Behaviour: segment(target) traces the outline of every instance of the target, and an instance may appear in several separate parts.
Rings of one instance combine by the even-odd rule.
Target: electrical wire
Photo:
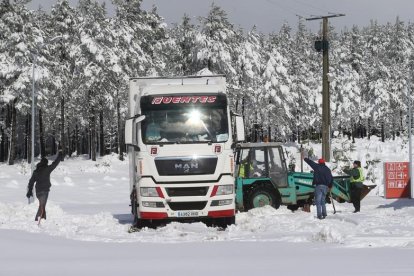
[[[304,3],[300,1],[296,0],[291,0],[294,2],[301,5],[309,7],[320,12],[326,13],[330,13],[329,11],[321,8],[319,8],[315,6],[308,3]]]
[[[271,0],[266,0],[266,2],[271,3],[269,4],[275,5],[284,10],[289,12],[290,13],[298,17],[303,18],[305,17],[300,14],[306,14],[301,12],[299,12],[296,10],[290,7],[283,5],[278,2],[275,2]]]

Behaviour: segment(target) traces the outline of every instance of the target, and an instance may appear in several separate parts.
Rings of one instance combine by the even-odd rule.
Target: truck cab
[[[129,106],[130,117],[126,124],[126,137],[130,166],[130,199],[136,227],[147,226],[161,221],[176,220],[186,221],[191,220],[201,220],[210,225],[226,226],[235,223],[234,159],[232,147],[233,137],[228,99],[226,93],[226,85],[224,76],[195,76],[193,77],[163,78],[131,78],[130,83]]]

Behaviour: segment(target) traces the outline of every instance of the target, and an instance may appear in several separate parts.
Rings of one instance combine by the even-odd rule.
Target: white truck
[[[153,226],[170,220],[202,220],[208,225],[224,227],[235,223],[235,190],[233,146],[235,142],[244,141],[244,127],[242,117],[233,116],[235,133],[233,135],[232,119],[226,92],[226,82],[224,77],[220,75],[203,76],[139,78],[130,78],[129,103],[129,116],[125,125],[125,141],[127,146],[130,165],[130,197],[135,227]]]

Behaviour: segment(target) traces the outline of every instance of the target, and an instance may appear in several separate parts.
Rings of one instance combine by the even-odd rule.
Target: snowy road
[[[391,275],[396,276],[412,276],[414,269],[412,261],[413,250],[394,248],[358,249],[340,248],[324,244],[312,243],[260,242],[194,242],[173,244],[159,243],[121,243],[83,242],[54,237],[44,234],[35,235],[24,232],[17,232],[9,230],[0,230],[0,244],[9,250],[0,250],[0,275],[16,276],[27,275],[58,275],[62,276],[85,275],[242,275],[319,275],[340,276],[344,275],[363,276]],[[315,266],[320,263],[322,267]]]
[[[139,271],[150,272],[155,268],[158,275],[176,268],[177,274],[189,275],[197,269],[196,275],[210,275],[214,271],[219,275],[248,275],[252,273],[278,271],[295,275],[315,269],[313,264],[324,261],[329,269],[318,275],[380,275],[410,275],[414,275],[414,265],[411,260],[414,255],[414,200],[387,200],[380,197],[368,197],[363,201],[361,214],[353,214],[351,204],[337,204],[337,214],[333,215],[329,205],[327,220],[321,221],[314,219],[314,213],[291,212],[284,207],[278,210],[263,208],[237,214],[237,224],[224,231],[206,227],[203,223],[187,224],[174,223],[156,230],[149,229],[131,234],[126,233],[132,218],[129,214],[127,164],[118,161],[112,157],[106,157],[95,163],[81,158],[65,160],[52,175],[52,190],[47,209],[49,218],[38,227],[33,220],[37,203],[28,205],[24,195],[29,176],[27,164],[11,166],[0,164],[0,182],[3,190],[0,196],[0,245],[10,250],[0,250],[0,275],[23,275],[25,271],[38,276],[47,267],[53,272],[68,273],[62,275],[85,275],[84,271],[100,272],[100,275],[114,275],[115,271],[133,272],[135,267],[140,266]],[[75,264],[62,272],[62,267],[66,262]],[[18,265],[21,260],[25,262],[24,266]]]

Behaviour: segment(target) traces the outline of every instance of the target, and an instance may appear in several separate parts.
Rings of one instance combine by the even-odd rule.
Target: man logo
[[[178,170],[183,170],[184,173],[189,173],[191,169],[198,169],[198,163],[194,162],[190,162],[192,163],[176,163],[175,165],[175,169]]]

